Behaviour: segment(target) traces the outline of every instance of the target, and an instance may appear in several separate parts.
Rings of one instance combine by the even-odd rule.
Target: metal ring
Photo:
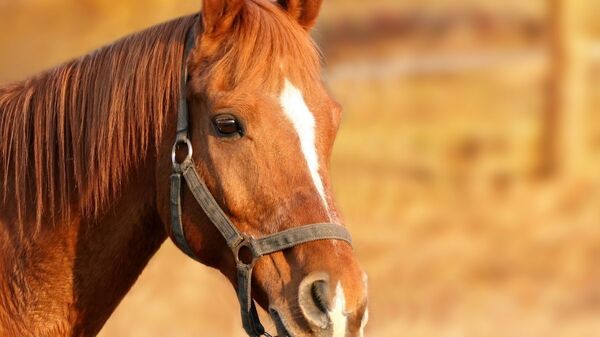
[[[261,256],[257,254],[251,238],[248,237],[233,249],[234,256],[236,263],[252,267],[258,260]],[[252,256],[251,255],[252,261],[249,262],[251,263],[247,263],[240,258],[240,252],[245,248],[247,248]]]
[[[184,163],[192,159],[193,153],[193,148],[191,143],[189,139],[185,138],[187,139],[181,140],[177,140],[174,145],[172,151],[172,163],[174,168],[178,168]],[[177,157],[176,159],[178,147],[183,144],[187,145],[187,150],[188,150],[186,158],[181,162],[177,162]]]

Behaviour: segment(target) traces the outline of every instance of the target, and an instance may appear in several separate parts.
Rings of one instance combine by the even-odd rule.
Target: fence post
[[[577,0],[550,0],[551,41],[550,52],[551,65],[550,69],[547,114],[544,120],[543,151],[544,171],[553,175],[565,178],[579,177],[585,165],[586,152],[587,148],[585,127],[586,103],[586,73],[587,55],[585,51],[585,35],[583,31],[583,19],[585,15],[585,1]]]

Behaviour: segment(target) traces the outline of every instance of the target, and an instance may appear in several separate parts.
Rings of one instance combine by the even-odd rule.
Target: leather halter
[[[199,260],[198,256],[192,250],[186,238],[182,221],[182,208],[181,204],[182,182],[183,179],[196,200],[213,224],[220,232],[235,257],[237,268],[237,294],[241,309],[242,326],[250,337],[269,336],[265,331],[259,319],[254,302],[251,295],[251,282],[253,267],[262,256],[285,250],[309,242],[323,240],[339,240],[352,244],[351,236],[345,228],[337,224],[328,223],[307,225],[294,228],[259,238],[255,238],[239,231],[227,216],[214,198],[196,170],[193,158],[193,149],[189,137],[189,115],[187,99],[187,59],[196,42],[195,24],[187,33],[182,70],[179,109],[178,113],[177,134],[172,154],[173,170],[171,177],[171,191],[170,195],[171,211],[171,227],[173,240],[182,251],[195,260]],[[181,162],[177,162],[176,151],[182,146],[187,146],[187,157]],[[248,261],[241,259],[240,254],[241,249],[252,253],[252,260]]]

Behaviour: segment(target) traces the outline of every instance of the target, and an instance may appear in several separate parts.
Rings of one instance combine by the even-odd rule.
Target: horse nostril
[[[307,276],[301,283],[299,289],[299,302],[301,310],[308,322],[322,329],[328,328],[329,320],[328,312],[331,307],[329,284],[326,276],[315,274]]]
[[[323,280],[319,280],[314,282],[311,287],[311,294],[314,302],[318,309],[322,311],[323,313],[327,313],[330,309],[328,292],[329,292],[327,283]]]

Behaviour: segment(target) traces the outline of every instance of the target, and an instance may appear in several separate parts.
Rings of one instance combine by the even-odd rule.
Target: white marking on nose
[[[368,308],[365,312],[361,321],[359,336],[362,337],[364,336],[364,331],[369,319],[369,313]]]
[[[339,282],[336,287],[336,293],[333,302],[333,307],[329,314],[332,324],[332,337],[345,337],[347,328],[347,316],[345,312],[345,294],[343,288]]]
[[[359,335],[360,337],[364,337],[364,331],[367,324],[369,320],[369,312],[368,307],[362,317],[360,326]],[[365,288],[365,289],[368,293],[368,276],[367,274],[363,272],[362,278]]]
[[[326,200],[323,182],[319,173],[319,162],[316,147],[316,124],[314,116],[308,107],[302,94],[299,89],[292,84],[287,78],[286,78],[283,90],[280,97],[280,103],[286,116],[292,123],[299,137],[301,148],[308,166],[313,182],[322,200],[326,210],[329,212],[328,204]]]

